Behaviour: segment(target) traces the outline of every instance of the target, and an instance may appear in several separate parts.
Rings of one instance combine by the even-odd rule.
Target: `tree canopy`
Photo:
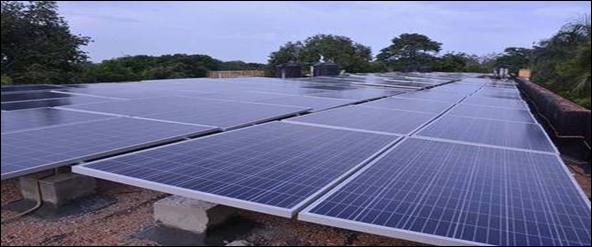
[[[510,73],[517,74],[519,70],[523,68],[527,68],[529,64],[529,58],[531,50],[527,48],[509,47],[504,50],[504,53],[497,57],[494,64],[495,67],[507,67]]]
[[[431,66],[436,54],[441,50],[441,43],[432,40],[425,35],[416,33],[405,33],[396,37],[391,40],[391,45],[385,48],[383,48],[377,56],[377,60],[383,63],[392,69],[401,70],[409,66],[419,67],[420,66]]]
[[[268,61],[269,71],[273,71],[276,65],[291,62],[295,62],[309,64],[319,61],[322,56],[326,60],[334,62],[347,71],[352,73],[359,72],[365,72],[369,69],[372,58],[371,49],[368,47],[353,41],[349,38],[344,36],[319,34],[308,38],[303,41],[289,42],[279,48],[279,50],[271,53]]]
[[[590,16],[586,16],[577,21],[564,25],[551,39],[544,40],[535,45],[530,54],[530,67],[532,70],[532,80],[539,83],[585,107],[590,108],[591,80],[591,27]]]
[[[26,3],[19,1],[1,1],[1,72],[3,76],[15,81],[34,83],[52,83],[70,81],[73,75],[80,72],[82,63],[86,62],[88,56],[80,48],[90,42],[90,38],[72,34],[67,23],[57,12],[57,3],[49,1],[30,2]]]

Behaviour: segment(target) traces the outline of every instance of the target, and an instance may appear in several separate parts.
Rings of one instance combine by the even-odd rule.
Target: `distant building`
[[[291,62],[289,63],[282,64],[276,66],[276,77],[283,78],[291,78],[302,77],[302,67],[301,65],[296,63]]]
[[[330,62],[318,62],[313,65],[313,76],[336,76],[340,74],[340,68],[337,64]]]

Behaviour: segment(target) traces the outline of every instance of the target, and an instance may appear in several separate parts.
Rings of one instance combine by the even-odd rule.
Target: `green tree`
[[[400,70],[410,66],[417,68],[421,66],[432,66],[435,59],[435,55],[441,50],[441,43],[432,40],[428,37],[424,35],[416,33],[405,33],[391,40],[391,45],[381,50],[377,56],[377,60],[383,63],[390,68],[396,70]]]
[[[303,41],[289,42],[279,48],[279,50],[271,53],[268,60],[267,70],[268,74],[273,74],[275,70],[275,66],[285,63],[292,62],[307,64],[311,64],[320,60],[321,56],[326,60],[331,61],[337,64],[348,72],[356,73],[357,72],[368,72],[370,69],[370,62],[372,58],[371,49],[368,47],[353,41],[350,38],[343,36],[320,34],[308,38]]]
[[[87,55],[79,48],[90,43],[90,38],[72,34],[66,21],[58,15],[56,2],[48,1],[30,2],[26,3],[19,1],[1,1],[1,73],[11,77],[15,83],[43,83],[70,82],[73,75],[81,72],[83,63],[87,60]]]
[[[475,55],[471,55],[464,53],[459,53],[449,52],[440,57],[435,60],[434,70],[444,72],[469,72],[486,73],[491,71],[492,67],[490,60],[486,57],[480,57]]]
[[[583,106],[590,108],[591,76],[591,31],[590,16],[586,16],[581,19],[565,25],[551,38],[540,42],[534,47],[531,54],[530,65],[532,72],[532,80],[541,84],[559,94],[570,99]]]
[[[434,70],[444,72],[464,72],[468,63],[468,58],[466,54],[462,53],[458,53],[456,54],[451,52],[444,55],[437,60]]]
[[[531,49],[525,48],[514,47],[510,47],[505,49],[502,55],[496,58],[494,66],[499,67],[503,66],[507,67],[510,73],[517,74],[519,70],[523,68],[527,68],[529,64],[529,58],[531,53]]]

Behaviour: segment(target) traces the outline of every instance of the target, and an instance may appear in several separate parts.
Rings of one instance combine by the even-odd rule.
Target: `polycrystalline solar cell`
[[[217,130],[209,127],[184,125],[129,118],[110,118],[107,119],[61,126],[56,126],[13,133],[2,134],[1,143],[1,170],[3,179],[74,163],[83,160],[126,151],[148,145],[182,138],[187,136],[200,134]]]
[[[311,114],[289,119],[289,121],[294,122],[340,127],[364,130],[371,131],[375,131],[398,134],[408,134],[436,116],[436,114],[428,113],[405,111],[385,109],[373,108],[355,105],[353,106],[348,106]]]
[[[59,98],[68,97],[69,95],[61,93],[52,92],[46,91],[41,91],[39,92],[27,92],[19,93],[1,94],[1,102],[25,101],[30,100],[48,99],[55,98]]]
[[[304,112],[309,110],[308,108],[265,104],[246,102],[226,101],[198,98],[176,97],[161,97],[157,98],[142,99],[75,106],[68,107],[68,108],[91,111],[134,116],[140,116],[155,119],[187,123],[207,125],[220,127],[226,129],[234,128],[260,122],[279,118]]]
[[[463,101],[463,104],[468,104],[488,106],[495,107],[511,108],[520,109],[528,109],[522,100],[514,99],[505,99],[486,97],[481,97],[471,96],[473,97],[469,97]]]
[[[339,178],[365,162],[371,157],[399,138],[394,136],[298,125],[280,122],[270,123],[196,139],[154,149],[108,159],[74,167],[75,172],[106,179],[174,194],[178,194],[212,202],[288,217],[299,207],[313,195],[320,192]]]
[[[1,104],[1,109],[8,111],[39,108],[52,107],[73,105],[86,104],[102,102],[108,102],[116,100],[93,97],[81,96],[74,96],[68,95],[67,97],[42,100],[37,100],[17,102],[9,102]]]
[[[254,102],[283,105],[287,105],[311,108],[315,111],[318,111],[337,107],[346,105],[351,104],[356,102],[355,100],[351,100],[328,98],[317,97],[303,96],[298,96],[284,96],[267,99],[257,100]]]
[[[419,132],[417,135],[436,138],[498,146],[524,149],[548,152],[556,152],[556,151],[543,130],[537,124],[491,120],[449,115],[445,115]]]
[[[89,121],[108,118],[108,116],[96,114],[77,112],[63,110],[51,108],[40,108],[36,109],[32,109],[18,111],[2,112],[1,123],[1,133],[37,128],[80,122]]]
[[[366,169],[350,178],[298,215],[300,220],[313,222],[400,238],[440,245],[475,244],[506,245],[577,245],[590,246],[590,226],[591,216],[589,202],[570,177],[556,155],[517,151],[416,139],[411,138],[404,141]]]
[[[519,109],[503,108],[484,106],[464,104],[461,103],[453,108],[449,114],[469,117],[473,117],[489,119],[495,120],[514,121],[531,123],[535,122],[531,115],[529,111]]]
[[[452,103],[445,103],[436,101],[413,99],[398,98],[393,97],[367,102],[359,105],[363,106],[376,107],[389,109],[393,109],[413,111],[417,111],[431,113],[441,113],[449,107],[453,105]]]
[[[447,102],[451,102],[453,103],[458,101],[464,97],[464,95],[457,94],[453,93],[440,92],[427,90],[413,92],[397,95],[394,97],[401,98],[407,98],[425,100],[434,100]]]

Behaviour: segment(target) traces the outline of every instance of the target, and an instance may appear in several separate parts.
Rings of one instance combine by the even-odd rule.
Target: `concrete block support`
[[[36,201],[38,196],[38,187],[41,191],[42,199],[45,203],[49,203],[56,207],[59,207],[73,200],[93,194],[96,188],[96,179],[86,176],[69,173],[61,173],[53,176],[40,173],[22,177],[19,180],[20,189],[23,199]],[[37,184],[39,181],[39,187]]]
[[[192,232],[198,234],[204,234],[208,228],[222,223],[234,215],[238,211],[233,208],[215,204],[193,199],[190,199],[178,196],[170,196],[154,203],[154,219],[159,223],[165,226]]]

